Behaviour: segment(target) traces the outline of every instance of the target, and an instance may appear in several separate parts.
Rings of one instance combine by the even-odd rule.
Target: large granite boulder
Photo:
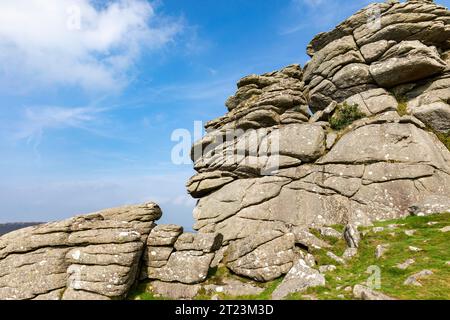
[[[450,12],[432,1],[392,2],[372,4],[356,13],[333,30],[316,36],[307,48],[311,59],[303,69],[293,66],[260,76],[251,75],[238,82],[238,92],[227,101],[228,113],[206,125],[207,135],[192,148],[193,167],[198,173],[188,183],[188,192],[199,200],[193,214],[196,220],[194,228],[201,233],[222,233],[226,244],[241,241],[260,233],[285,227],[316,227],[335,224],[365,225],[377,220],[399,218],[410,214],[410,208],[430,197],[440,199],[450,194],[450,153],[433,132],[449,133],[448,117],[450,108],[449,56]],[[339,130],[330,121],[347,107],[355,107],[364,117]],[[272,100],[275,87],[279,98]],[[243,266],[241,273],[252,268]]]
[[[76,217],[63,221],[45,224],[16,231],[0,237],[0,299],[108,299],[125,297],[137,278],[141,258],[149,232],[155,226],[154,221],[161,217],[161,210],[155,203],[116,208]]]
[[[395,45],[386,52],[375,62],[370,65],[370,72],[377,84],[383,87],[390,88],[400,84],[412,82],[426,78],[443,72],[446,67],[446,63],[441,59],[437,50],[435,47],[429,47],[417,40],[413,41],[403,41],[399,44]]]
[[[295,238],[294,234],[282,229],[270,229],[267,231],[258,233],[251,237],[249,237],[233,242],[228,249],[225,258],[226,266],[236,274],[254,279],[254,280],[264,282],[273,280],[287,273],[291,268],[296,257],[295,246]]]

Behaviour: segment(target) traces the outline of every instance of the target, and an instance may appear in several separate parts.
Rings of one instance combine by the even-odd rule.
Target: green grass
[[[132,289],[128,295],[127,300],[168,300],[161,297],[157,297],[151,292],[150,287],[150,283],[147,281],[140,283],[133,289]]]
[[[282,282],[282,277],[273,281],[263,284],[259,285],[265,289],[261,294],[257,295],[246,295],[237,297],[228,295],[223,293],[213,293],[216,295],[222,300],[270,300],[273,292]],[[204,289],[196,298],[196,300],[211,300],[211,295],[207,295]],[[240,278],[241,282],[244,278]]]
[[[358,255],[344,265],[339,265],[325,254],[329,250],[340,256],[346,248],[345,240],[321,236],[319,232],[312,230],[315,235],[333,245],[331,249],[314,250],[311,252],[316,258],[318,265],[336,264],[337,269],[326,274],[326,286],[309,289],[305,292],[290,295],[286,299],[295,300],[303,300],[312,297],[319,299],[329,300],[354,299],[351,291],[344,291],[345,287],[352,287],[357,284],[365,284],[370,276],[367,271],[370,266],[377,266],[381,271],[381,287],[378,291],[397,299],[416,300],[450,299],[450,267],[445,264],[450,258],[450,233],[444,233],[438,230],[450,224],[450,213],[425,217],[410,217],[402,219],[376,223],[371,227],[360,229],[365,233],[361,240]],[[226,279],[232,278],[265,288],[261,295],[234,297],[220,293],[208,294],[203,288],[195,299],[200,300],[209,300],[213,295],[217,295],[221,300],[268,300],[273,292],[282,281],[282,278],[263,284],[259,284],[231,273],[227,268],[222,266],[211,270],[206,284],[222,285]],[[152,294],[148,283],[142,283],[130,294],[129,299],[152,300],[162,300]],[[420,281],[424,286],[420,287],[403,285],[404,281],[411,275],[426,269],[432,270],[434,274]],[[377,260],[375,256],[375,247],[380,244],[390,244],[389,249],[382,258]],[[400,270],[394,266],[411,258],[417,262],[405,270]],[[413,236],[406,236],[404,230],[417,230]],[[377,233],[373,232],[372,227],[385,227],[383,231]],[[409,246],[417,247],[423,250],[419,252],[410,252]],[[342,231],[343,226],[333,226],[337,230]],[[393,224],[400,225],[392,229],[387,226]],[[437,224],[428,225],[429,221]]]
[[[403,94],[395,93],[397,92],[392,92],[390,93],[394,96],[398,103],[397,110],[399,116],[404,116],[408,114],[407,109],[408,99]]]
[[[337,130],[341,130],[345,128],[351,124],[355,121],[360,119],[366,116],[359,110],[358,105],[350,105],[344,102],[344,104],[337,106],[336,110],[331,118],[329,122],[332,129]]]
[[[450,150],[450,132],[444,133],[434,132],[440,141],[445,145],[448,150]]]
[[[379,291],[395,298],[411,300],[422,299],[450,299],[450,267],[445,264],[450,260],[450,234],[438,230],[450,224],[450,213],[440,215],[435,215],[427,217],[410,217],[400,220],[377,223],[374,225],[386,227],[391,224],[406,224],[391,230],[387,228],[382,232],[375,233],[368,229],[369,233],[362,239],[357,257],[354,258],[344,266],[337,265],[337,270],[326,275],[327,285],[321,288],[313,288],[304,293],[292,294],[288,299],[303,299],[304,295],[312,295],[320,299],[339,299],[338,295],[343,295],[347,299],[353,299],[352,291],[346,293],[343,289],[348,286],[352,287],[357,284],[364,284],[371,275],[366,272],[370,266],[378,266],[381,271],[381,287]],[[434,274],[425,279],[420,281],[423,285],[422,287],[406,286],[402,284],[409,276],[425,269],[433,270]],[[314,253],[320,265],[327,264],[336,264],[326,256],[326,250],[316,250]],[[375,257],[375,247],[380,244],[389,244],[390,246],[384,257],[378,260]],[[406,270],[400,270],[394,266],[410,258],[417,261]],[[344,240],[339,240],[336,244],[338,250],[332,250],[338,253],[345,245]],[[407,236],[403,231],[413,229],[417,231],[413,236]],[[421,252],[410,252],[409,245],[423,249]],[[429,221],[439,222],[435,225],[427,225]]]
[[[398,104],[397,111],[399,115],[399,116],[403,116],[408,115],[407,107],[407,102],[403,100],[400,100]]]

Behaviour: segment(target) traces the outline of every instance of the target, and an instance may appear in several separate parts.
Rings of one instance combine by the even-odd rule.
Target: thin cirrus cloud
[[[288,35],[307,30],[312,28],[318,31],[327,31],[332,26],[337,24],[350,15],[356,10],[362,8],[373,1],[369,0],[348,0],[344,1],[340,0],[291,0],[289,7],[289,12],[295,16],[290,21],[294,22],[286,26],[280,31],[280,35]],[[296,21],[295,17],[300,17],[301,21]]]
[[[173,41],[183,28],[183,22],[160,16],[149,2],[142,0],[122,0],[107,2],[100,6],[89,0],[1,0],[0,6],[0,81],[3,87],[12,85],[23,90],[49,85],[77,86],[90,91],[115,90],[125,87],[130,79],[130,71],[144,50],[158,49]]]
[[[15,140],[25,140],[34,147],[38,147],[46,130],[66,128],[74,128],[88,130],[95,130],[88,126],[99,120],[100,114],[104,113],[108,109],[94,107],[90,106],[86,107],[78,107],[72,108],[52,106],[25,107],[21,121],[16,126],[15,134],[11,137]]]

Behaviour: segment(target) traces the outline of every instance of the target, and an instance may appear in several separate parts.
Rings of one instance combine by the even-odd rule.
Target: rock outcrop
[[[237,92],[225,102],[228,111],[225,115],[206,124],[206,135],[192,147],[191,157],[197,174],[188,181],[187,190],[198,202],[194,212],[196,233],[184,233],[181,226],[155,224],[162,214],[158,206],[152,203],[108,210],[16,231],[0,237],[0,299],[116,299],[125,297],[137,280],[148,280],[156,293],[177,298],[194,298],[202,289],[223,293],[258,294],[262,288],[235,281],[220,286],[209,284],[202,286],[212,268],[225,266],[235,274],[261,282],[270,281],[288,274],[272,298],[280,299],[313,286],[325,285],[325,279],[321,272],[332,272],[337,266],[317,268],[315,259],[308,251],[320,248],[333,250],[327,238],[345,238],[348,246],[342,258],[329,250],[327,256],[343,266],[357,255],[360,238],[358,227],[380,220],[394,219],[411,215],[426,215],[450,210],[450,151],[439,139],[450,136],[450,10],[427,0],[412,0],[402,3],[395,1],[372,4],[353,15],[331,31],[317,35],[308,46],[307,51],[311,59],[305,66],[291,65],[274,72],[244,77],[237,83]],[[354,286],[354,296],[361,299],[385,299],[389,298],[363,286]],[[342,233],[328,227],[336,224],[347,226]],[[380,259],[386,248],[380,246],[375,254]],[[317,231],[327,239],[318,239]]]
[[[161,210],[155,203],[150,203],[139,206],[128,206],[75,217],[67,220],[22,229],[5,235],[0,238],[0,299],[108,299],[125,297],[137,278],[144,247],[151,229],[155,226],[154,221],[161,217]]]
[[[226,244],[231,243],[226,265],[235,272],[264,282],[286,272],[294,264],[295,256],[288,251],[294,247],[288,233],[272,239],[258,239],[284,227],[317,227],[335,224],[367,225],[373,221],[407,216],[417,205],[431,198],[448,198],[450,194],[450,152],[429,129],[443,133],[449,132],[450,99],[449,62],[450,11],[430,1],[409,1],[402,3],[392,2],[371,5],[361,10],[331,31],[316,36],[307,48],[311,59],[304,68],[294,64],[276,72],[248,76],[238,81],[238,92],[226,102],[229,113],[206,124],[206,136],[192,147],[192,157],[197,174],[187,184],[188,192],[199,200],[194,212],[195,228],[201,233],[222,233]],[[364,117],[343,129],[333,127],[331,120],[345,106],[355,106]],[[269,261],[265,257],[269,248],[280,245],[281,256]]]

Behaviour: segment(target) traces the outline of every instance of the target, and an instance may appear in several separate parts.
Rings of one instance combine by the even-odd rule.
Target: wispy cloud
[[[120,0],[103,2],[101,6],[94,0],[1,0],[0,5],[0,82],[4,88],[13,85],[16,90],[29,90],[37,87],[58,85],[75,86],[91,91],[105,91],[118,90],[128,83],[132,77],[130,73],[134,64],[144,50],[149,51],[160,48],[172,42],[183,29],[183,21],[161,16],[147,0]]]
[[[288,6],[288,11],[294,16],[300,17],[297,19],[289,19],[293,22],[284,26],[280,32],[280,35],[287,35],[308,29],[314,28],[323,31],[327,31],[347,17],[354,13],[358,9],[363,7],[373,1],[370,0],[348,0],[344,1],[340,0],[292,0]]]
[[[151,88],[147,92],[147,98],[156,99],[162,99],[160,98],[168,99],[173,102],[182,100],[189,101],[196,101],[201,100],[205,101],[213,99],[219,99],[223,102],[223,98],[233,92],[235,88],[234,84],[239,77],[228,77],[213,81],[204,81],[193,83],[181,84],[177,84]]]
[[[18,122],[12,138],[16,140],[25,140],[30,144],[37,148],[41,142],[45,131],[55,129],[74,128],[93,131],[93,129],[88,126],[99,119],[99,115],[109,110],[105,108],[91,107],[77,107],[71,108],[55,106],[34,106],[25,108],[23,112],[23,116]]]
[[[293,0],[294,5],[300,6],[305,5],[311,7],[316,7],[328,2],[330,1],[324,0]]]

